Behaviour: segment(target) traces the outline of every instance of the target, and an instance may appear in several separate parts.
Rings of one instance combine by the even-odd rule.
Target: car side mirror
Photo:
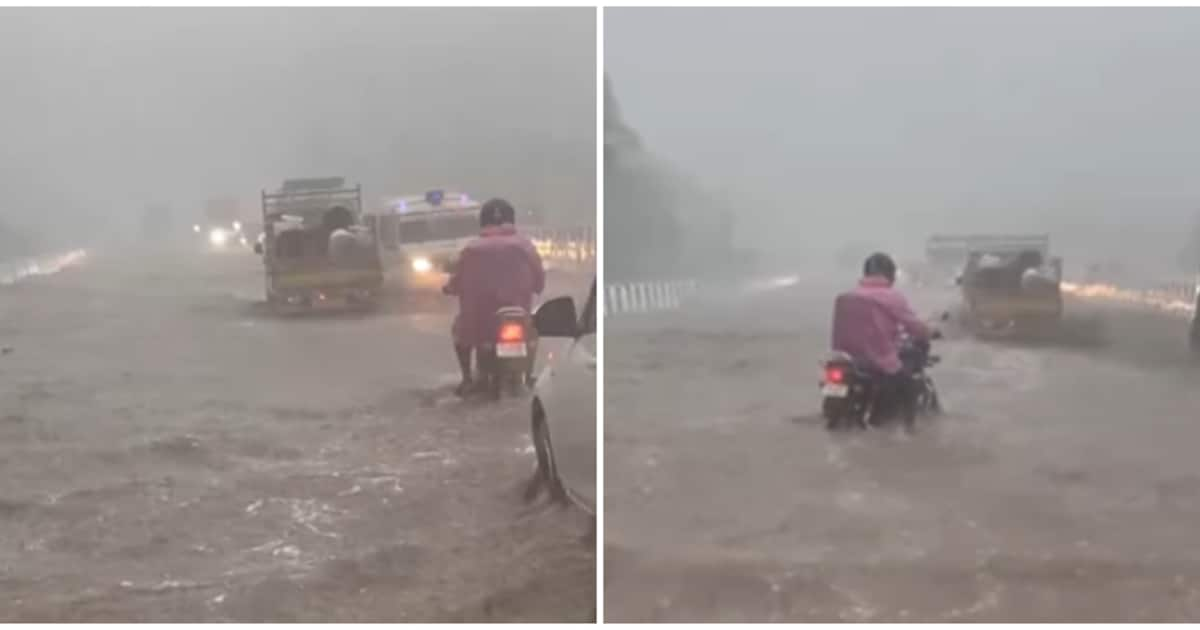
[[[254,245],[254,252],[259,255],[263,255],[263,247],[261,243],[256,242]]]
[[[573,299],[567,295],[549,301],[541,305],[534,314],[534,326],[540,337],[554,337],[575,339],[579,336],[577,315]]]

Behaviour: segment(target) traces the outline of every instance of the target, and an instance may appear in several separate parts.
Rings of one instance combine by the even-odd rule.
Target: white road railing
[[[604,315],[667,311],[681,308],[685,301],[697,292],[698,284],[694,279],[685,281],[639,282],[610,284],[605,287]]]

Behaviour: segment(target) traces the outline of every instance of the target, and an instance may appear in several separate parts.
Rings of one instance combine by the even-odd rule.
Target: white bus
[[[480,233],[479,214],[482,204],[463,193],[434,190],[419,196],[390,198],[385,201],[382,209],[368,216],[365,221],[374,234],[389,269],[397,269],[421,276],[435,276],[450,273],[462,248]]]

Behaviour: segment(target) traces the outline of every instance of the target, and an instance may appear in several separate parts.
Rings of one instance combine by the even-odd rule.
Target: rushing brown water
[[[13,351],[0,359],[0,561],[0,619],[7,621],[286,621],[589,620],[594,609],[594,552],[583,543],[589,519],[570,510],[522,503],[519,490],[533,467],[527,407],[519,400],[493,405],[460,402],[449,392],[456,375],[447,335],[454,304],[438,294],[414,294],[368,316],[278,319],[261,312],[261,263],[248,251],[223,256],[160,252],[153,254],[94,254],[70,270],[0,288],[0,337]],[[554,275],[552,290],[582,292],[590,280]]]

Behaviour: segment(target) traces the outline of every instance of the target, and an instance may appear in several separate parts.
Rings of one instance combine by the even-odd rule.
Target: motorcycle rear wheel
[[[826,420],[826,429],[830,431],[848,430],[858,428],[865,428],[866,424],[863,412],[856,410],[849,399],[824,398],[822,402],[822,415]]]
[[[822,416],[826,421],[826,429],[830,431],[835,431],[842,428],[842,419],[845,413],[845,405],[843,401],[828,398],[824,398],[822,402]]]

